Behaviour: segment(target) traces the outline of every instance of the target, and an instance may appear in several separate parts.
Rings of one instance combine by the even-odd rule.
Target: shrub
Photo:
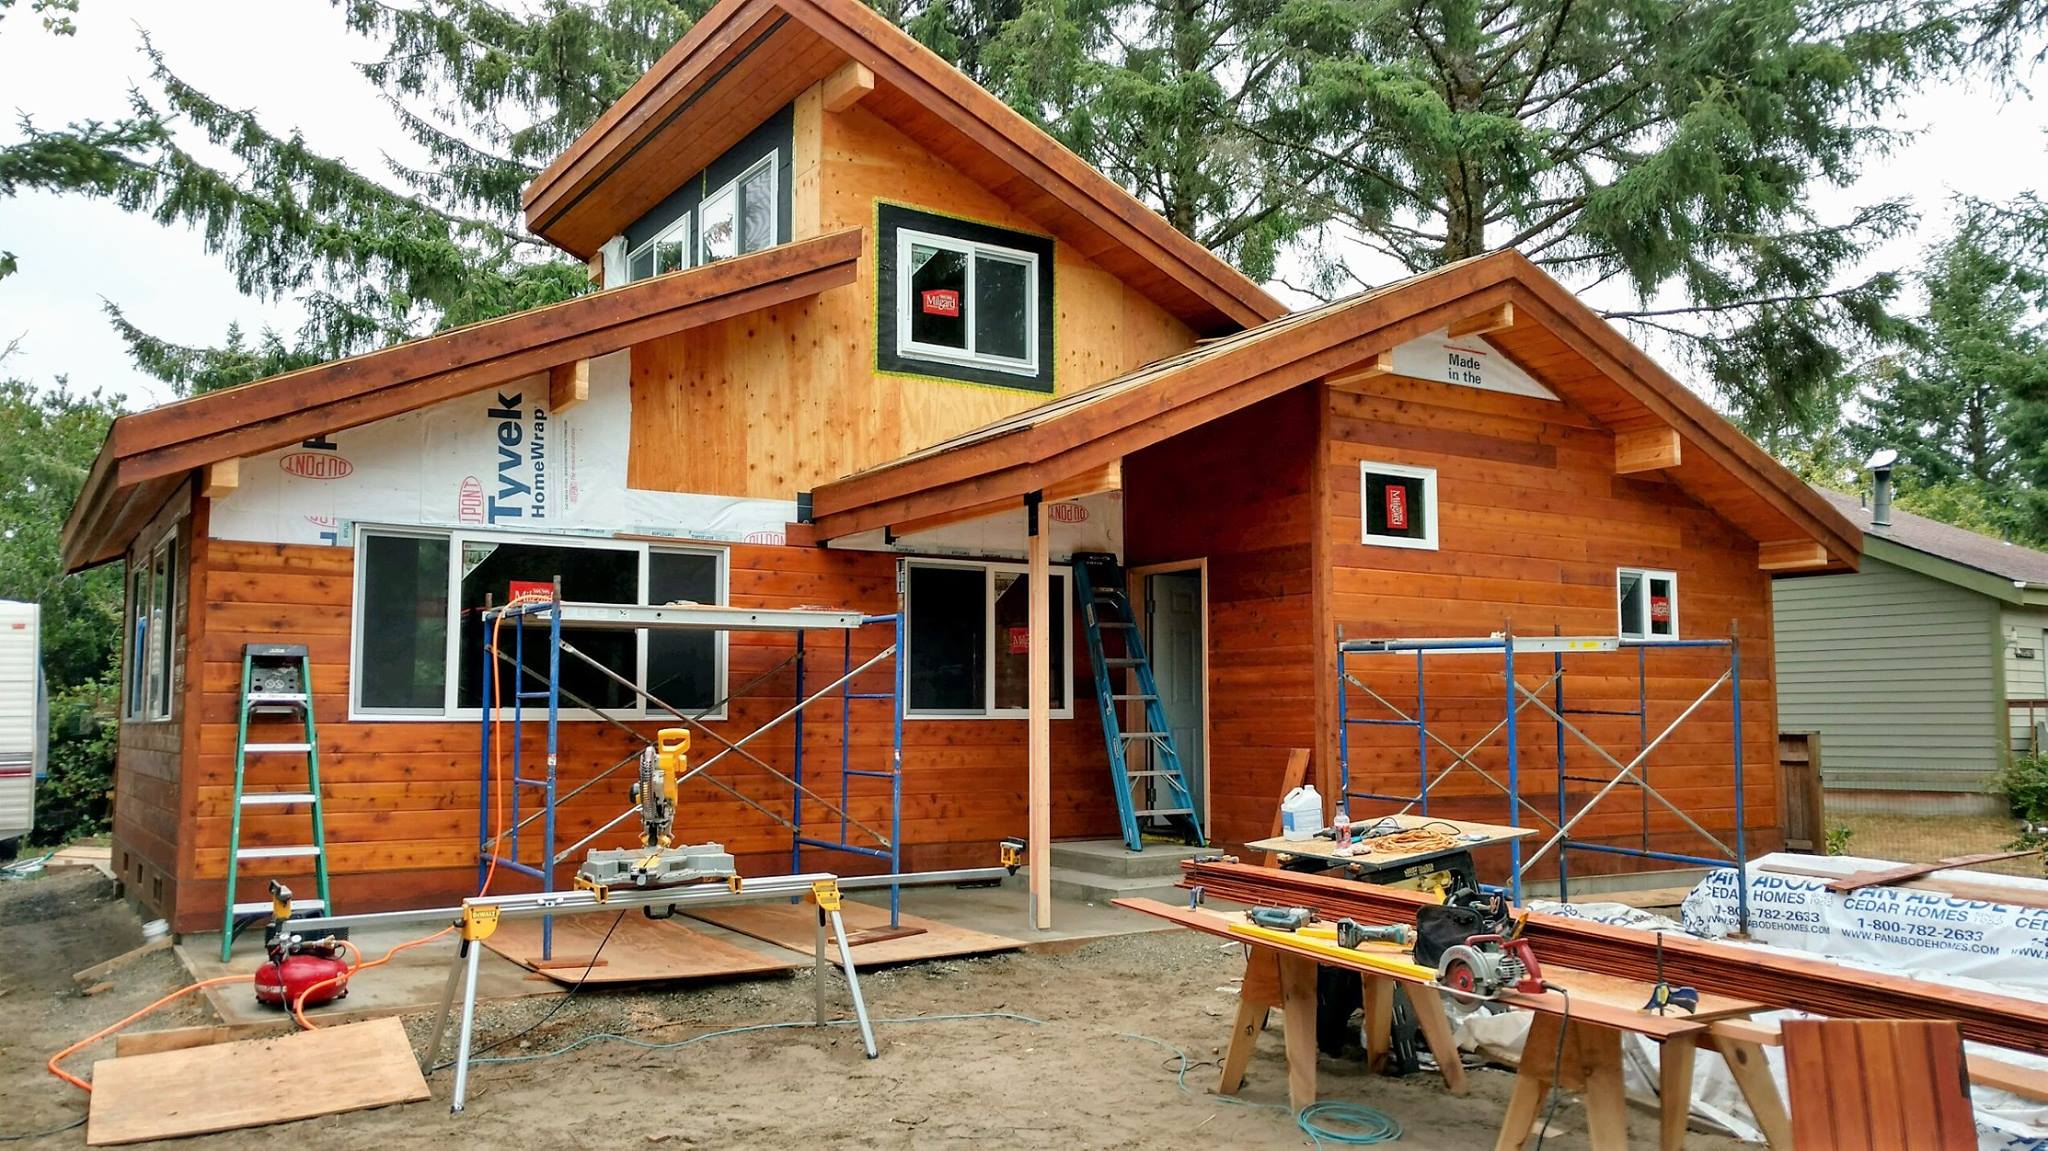
[[[2005,799],[2012,815],[2031,824],[2048,822],[2048,754],[2014,755],[1992,783],[1992,790]]]
[[[36,827],[30,838],[37,844],[60,844],[107,830],[118,737],[118,685],[110,671],[98,679],[53,692],[49,702],[48,776],[38,784],[36,796]]]
[[[1850,841],[1854,833],[1852,828],[1845,824],[1836,824],[1825,831],[1825,853],[1830,856],[1838,856],[1847,854]]]

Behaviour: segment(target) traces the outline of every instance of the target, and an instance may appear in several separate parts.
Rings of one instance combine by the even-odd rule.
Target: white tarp
[[[244,460],[238,487],[214,503],[209,528],[216,538],[304,544],[339,544],[355,523],[448,527],[619,532],[776,544],[795,515],[794,502],[629,489],[626,474],[631,423],[628,356],[622,352],[592,360],[588,399],[556,418],[548,411],[546,378],[542,375]]]
[[[1754,896],[1765,873],[1754,869],[1773,864],[1848,872],[1896,866],[1895,862],[1854,858],[1775,854],[1752,863],[1752,934],[1761,941],[1770,933],[1779,938],[1745,945],[1771,952],[1821,954],[1849,966],[2048,1002],[2048,956],[2043,956],[2038,930],[2031,946],[2009,948],[2009,958],[1996,966],[1996,982],[1983,978],[1989,968],[1975,962],[1979,953],[1940,950],[1914,943],[1921,936],[1908,930],[1899,942],[1850,937],[1841,950],[1830,950],[1803,913],[1821,914],[1824,922],[1857,913],[1819,905],[1825,901],[1766,900],[1802,915],[1779,917],[1785,926],[1767,927]],[[1981,1151],[2048,1151],[2048,1106],[1974,1083],[1971,1091]],[[1713,1051],[1701,1049],[1695,1060],[1692,1114],[1745,1140],[1763,1141],[1726,1065]],[[1462,1047],[1518,1060],[1531,1019],[1525,1011],[1496,1015],[1476,1014],[1460,1023],[1458,1035]],[[1717,938],[1733,925],[1733,869],[1711,873],[1685,901],[1685,927],[1712,925]],[[1669,920],[1617,904],[1559,904],[1531,900],[1530,910],[1652,930],[1685,930]],[[1657,1095],[1659,1045],[1640,1036],[1627,1034],[1624,1038],[1624,1087],[1632,1098],[1654,1105]],[[1967,1041],[1966,1050],[2027,1067],[2048,1069],[2048,1059]],[[2003,938],[2015,915],[2000,927],[1987,909],[1973,906],[1966,909],[1991,937]],[[2048,882],[1956,871],[1954,875],[2048,891]],[[1764,1049],[1782,1098],[1786,1086],[1781,1048]],[[1920,912],[1909,922],[1945,925],[1955,920]],[[1780,1011],[1756,1016],[1761,1023],[1800,1017],[1800,1012]],[[1896,904],[1888,900],[1879,905],[1889,924]],[[1762,890],[1781,891],[1781,887],[1765,883]],[[1823,879],[1811,882],[1825,894]]]
[[[1482,337],[1474,336],[1451,339],[1444,328],[1399,345],[1392,352],[1393,370],[1400,375],[1464,386],[1553,400],[1559,397],[1523,370]]]

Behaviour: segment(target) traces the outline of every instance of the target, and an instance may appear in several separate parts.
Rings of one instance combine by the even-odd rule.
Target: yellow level
[[[1261,927],[1252,923],[1234,922],[1229,925],[1232,932],[1325,954],[1348,965],[1371,967],[1423,981],[1435,981],[1435,969],[1389,955],[1358,949],[1349,949],[1338,946],[1333,940]]]

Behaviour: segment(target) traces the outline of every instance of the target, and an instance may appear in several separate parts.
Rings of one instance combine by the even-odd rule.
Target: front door
[[[1192,570],[1153,574],[1147,578],[1146,594],[1148,647],[1163,709],[1198,812],[1206,812],[1203,661],[1204,649],[1201,574]],[[1201,821],[1207,833],[1206,813]]]

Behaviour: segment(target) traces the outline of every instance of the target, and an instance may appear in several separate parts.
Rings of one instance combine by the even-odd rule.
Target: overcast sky
[[[75,37],[45,36],[22,4],[0,26],[0,109],[29,114],[44,129],[85,118],[114,119],[124,112],[130,85],[147,86],[148,66],[139,49],[145,27],[173,70],[226,104],[256,108],[272,131],[301,130],[316,149],[375,171],[384,148],[403,147],[394,121],[352,63],[373,57],[375,46],[346,32],[339,10],[324,0],[84,0]],[[0,249],[16,253],[22,270],[0,282],[0,345],[18,336],[22,347],[8,371],[46,382],[68,374],[73,384],[122,392],[137,407],[169,398],[165,388],[134,369],[101,312],[101,299],[115,301],[144,329],[181,343],[216,343],[232,321],[252,331],[269,324],[289,332],[301,319],[293,305],[245,298],[198,233],[168,229],[106,203],[32,193],[0,201]],[[1952,84],[1919,94],[1902,108],[1894,126],[1919,133],[1901,152],[1872,162],[1853,188],[1827,191],[1816,204],[1829,218],[1843,218],[1856,204],[1908,196],[1923,213],[1922,230],[1872,257],[1870,267],[1910,267],[1924,243],[1943,234],[1954,193],[2001,199],[2048,183],[2048,107],[2024,91],[2003,92],[1984,85]],[[0,126],[0,141],[18,137],[11,118]]]

